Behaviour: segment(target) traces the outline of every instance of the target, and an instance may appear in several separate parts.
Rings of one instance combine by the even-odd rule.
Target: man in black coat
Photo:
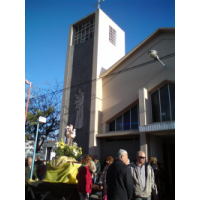
[[[132,199],[133,189],[133,182],[130,169],[127,165],[128,155],[127,151],[120,149],[118,152],[118,158],[113,164],[112,163],[108,169],[107,174],[106,180],[107,184],[107,199],[110,200],[128,200]]]

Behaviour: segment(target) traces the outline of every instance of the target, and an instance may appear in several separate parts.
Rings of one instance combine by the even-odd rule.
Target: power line
[[[70,87],[59,90],[58,90],[54,92],[49,93],[35,97],[30,98],[30,100],[32,100],[38,98],[42,98],[49,95],[56,94],[62,92],[66,91],[64,90],[69,90],[69,89],[83,85],[94,82],[94,81],[98,81],[98,80],[112,76],[118,75],[118,74],[126,72],[132,70],[148,65],[154,63],[158,61],[159,60],[153,60],[151,61],[150,61],[134,66],[121,70],[120,71],[109,74],[102,77],[98,78],[88,81],[75,85],[74,85]],[[169,54],[163,57],[160,57],[160,60],[162,60],[170,58],[175,56],[175,53],[171,53],[173,54]],[[132,64],[131,62],[128,66]]]

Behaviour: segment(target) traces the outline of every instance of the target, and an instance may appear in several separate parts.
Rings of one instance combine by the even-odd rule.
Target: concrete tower
[[[59,134],[59,140],[65,137],[65,127],[70,124],[73,124],[76,129],[76,138],[74,139],[83,150],[83,154],[99,154],[99,146],[95,135],[100,132],[102,104],[102,83],[101,79],[98,79],[101,74],[125,55],[125,32],[107,16],[101,9],[97,9],[96,11],[69,26],[69,31],[67,51],[65,72],[64,79],[64,88],[62,100],[61,116]]]

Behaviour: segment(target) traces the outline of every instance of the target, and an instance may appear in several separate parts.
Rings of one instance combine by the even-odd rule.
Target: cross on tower
[[[106,0],[100,0],[102,1],[98,0],[98,1],[99,2],[92,7],[98,6],[98,10],[100,7],[100,3],[101,3]]]

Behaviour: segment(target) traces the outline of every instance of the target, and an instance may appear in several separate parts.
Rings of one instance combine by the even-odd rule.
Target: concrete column
[[[98,81],[92,83],[91,99],[90,118],[89,138],[89,142],[88,153],[91,155],[95,155],[99,156],[100,149],[100,145],[97,144],[97,141],[96,134],[98,134],[99,126],[102,123],[99,123],[99,116],[102,110],[102,80],[98,80]],[[95,28],[94,41],[93,60],[93,64],[92,79],[94,79],[98,78],[97,74],[97,70],[98,66],[97,67],[98,59],[98,37],[99,27],[99,10],[97,10],[95,16]]]
[[[67,50],[66,60],[65,69],[64,82],[63,89],[68,88],[72,87],[71,86],[72,70],[73,62],[74,46],[72,45],[73,37],[73,26],[71,25],[69,29],[68,43]],[[58,139],[60,142],[61,138],[64,140],[65,136],[64,137],[65,131],[65,127],[67,126],[68,120],[69,105],[70,97],[70,90],[64,90],[63,93],[62,100],[61,113],[59,129],[59,134]]]
[[[140,90],[139,88],[139,113],[140,121],[140,125],[145,125],[147,124],[146,119],[146,105],[145,101],[147,94],[147,90],[145,88],[141,88]]]
[[[146,133],[140,133],[140,150],[144,152],[145,152],[146,158],[147,160],[145,161],[148,161],[148,149],[147,140]]]
[[[151,117],[151,107],[150,100],[148,92],[146,88],[142,88],[140,89],[139,90],[139,113],[140,125],[146,125],[152,122]]]

